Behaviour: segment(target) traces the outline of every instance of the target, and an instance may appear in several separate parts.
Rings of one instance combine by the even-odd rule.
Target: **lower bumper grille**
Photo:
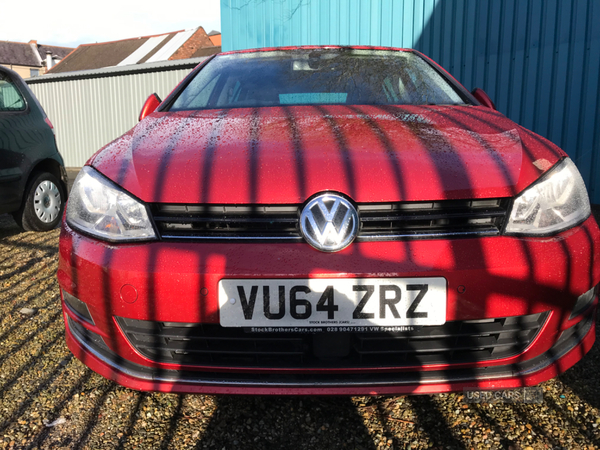
[[[536,336],[548,317],[549,312],[536,314],[492,319],[448,322],[440,326],[424,326],[412,332],[394,333],[326,333],[304,334],[282,333],[246,333],[243,329],[225,328],[220,325],[145,321],[117,317],[117,322],[133,347],[144,356],[152,361],[194,366],[225,367],[303,368],[368,368],[420,366],[436,364],[448,364],[469,363],[506,358],[523,352]]]

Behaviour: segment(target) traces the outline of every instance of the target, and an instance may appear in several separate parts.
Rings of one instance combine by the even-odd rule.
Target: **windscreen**
[[[314,50],[276,51],[241,53],[217,56],[204,67],[177,97],[170,110],[175,111],[187,110],[318,104],[390,105],[450,105],[463,104],[464,101],[452,85],[447,81],[429,64],[413,52],[346,49],[320,49]]]

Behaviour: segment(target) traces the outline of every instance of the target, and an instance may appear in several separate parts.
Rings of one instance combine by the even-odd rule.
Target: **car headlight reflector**
[[[576,166],[569,158],[565,158],[553,168],[538,182],[528,188],[515,198],[505,231],[508,234],[547,235],[557,233],[584,221],[590,215],[591,210],[587,192],[584,182]]]
[[[89,166],[85,166],[76,178],[68,200],[66,219],[70,226],[105,240],[111,241],[142,240],[154,239],[156,235],[147,213],[146,207],[140,202]]]

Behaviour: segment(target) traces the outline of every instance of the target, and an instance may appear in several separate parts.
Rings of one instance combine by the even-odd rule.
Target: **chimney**
[[[53,62],[52,56],[52,52],[49,50],[47,50],[46,53],[46,67],[48,72],[51,68],[52,69],[54,61]]]
[[[33,53],[34,57],[37,61],[40,66],[43,66],[43,61],[38,48],[37,40],[30,40],[28,43]]]

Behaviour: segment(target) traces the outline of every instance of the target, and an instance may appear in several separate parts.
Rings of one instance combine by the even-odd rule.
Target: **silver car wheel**
[[[60,214],[61,204],[61,198],[60,191],[54,183],[48,180],[44,180],[36,187],[34,198],[34,209],[37,217],[44,223],[49,223],[56,219],[56,217]]]

